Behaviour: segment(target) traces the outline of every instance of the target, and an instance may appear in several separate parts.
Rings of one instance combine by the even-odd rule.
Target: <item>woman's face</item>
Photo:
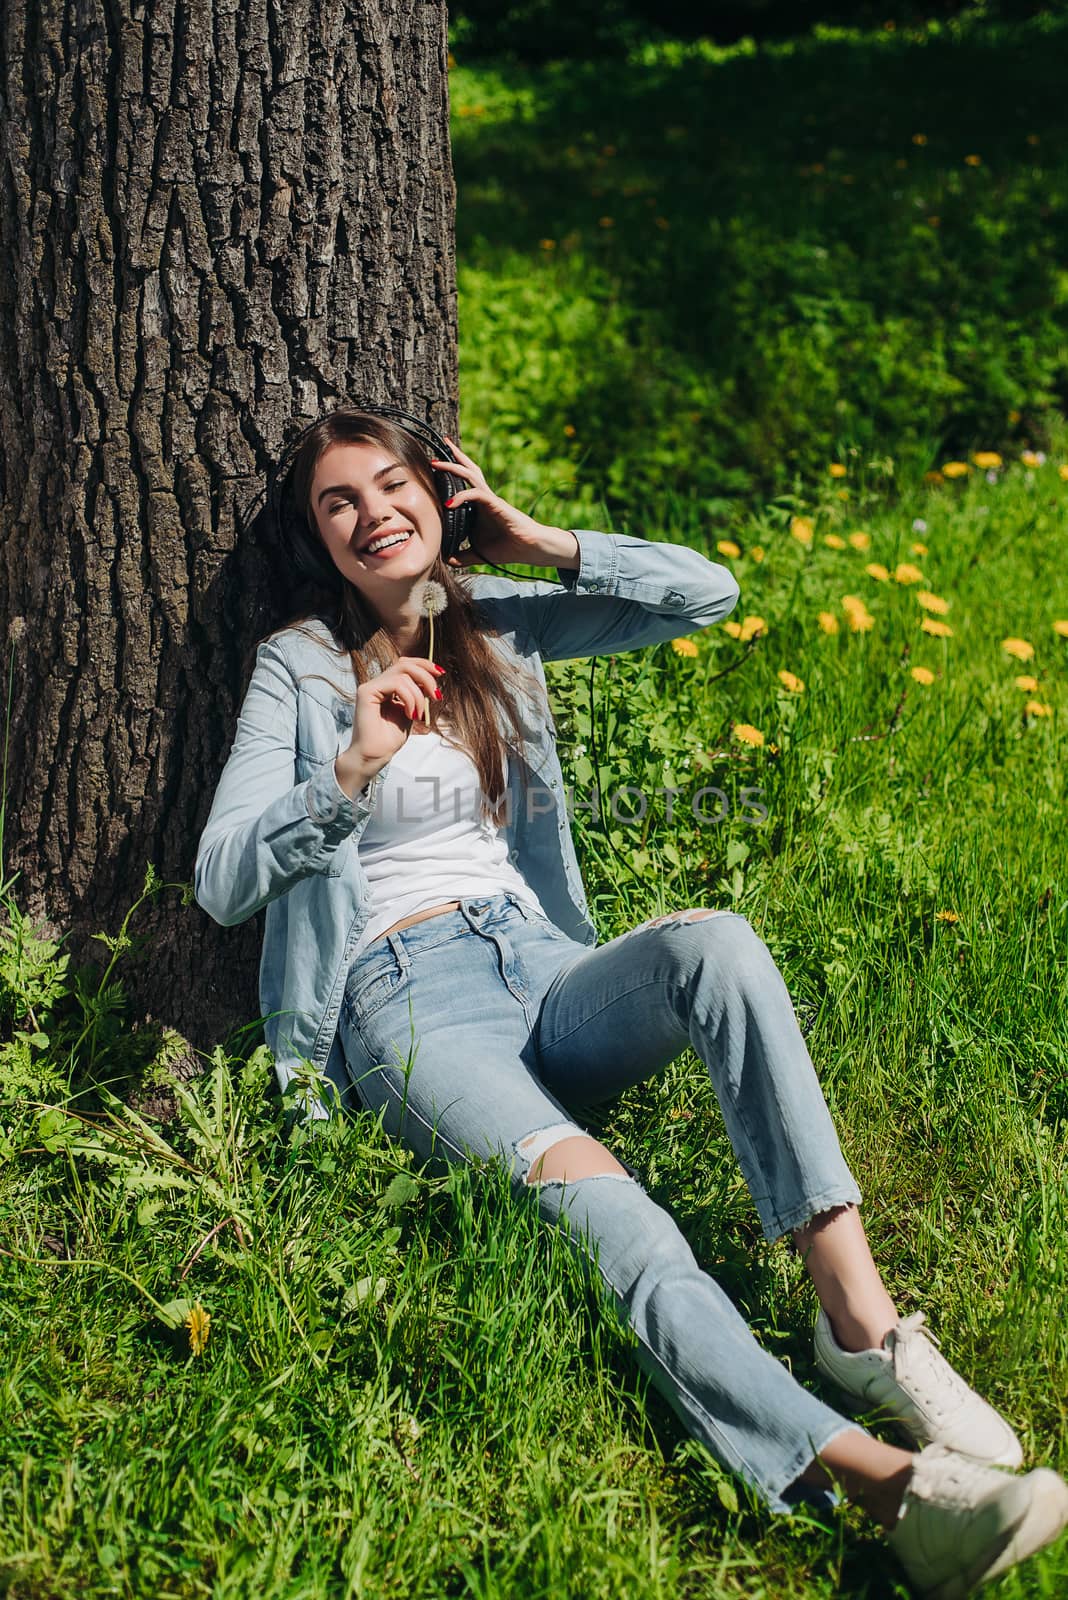
[[[317,464],[311,486],[311,507],[324,544],[339,571],[372,602],[394,596],[425,578],[440,552],[442,529],[439,502],[407,467],[383,446],[370,442],[333,444],[324,451]]]

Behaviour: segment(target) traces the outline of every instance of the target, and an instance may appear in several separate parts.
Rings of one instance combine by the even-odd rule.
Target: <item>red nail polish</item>
[[[432,669],[440,675],[445,675],[445,669],[437,664],[434,664]]]
[[[442,692],[439,688],[435,688],[434,693],[436,699],[441,700],[443,697]]]
[[[446,507],[452,507],[454,497],[445,502]]]

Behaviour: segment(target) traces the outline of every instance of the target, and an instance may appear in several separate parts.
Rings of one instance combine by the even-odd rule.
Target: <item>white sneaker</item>
[[[1068,1484],[1050,1469],[1038,1469],[1018,1478],[932,1443],[917,1455],[896,1525],[887,1540],[917,1592],[931,1600],[958,1600],[1053,1541],[1068,1523]]]
[[[938,1443],[988,1464],[1016,1468],[1022,1464],[1023,1454],[1019,1440],[1006,1421],[965,1383],[940,1353],[933,1337],[923,1329],[924,1315],[922,1311],[902,1320],[887,1334],[882,1348],[853,1353],[843,1351],[836,1341],[827,1314],[821,1309],[816,1323],[814,1347],[817,1367],[852,1397],[854,1411],[882,1407],[918,1445]]]

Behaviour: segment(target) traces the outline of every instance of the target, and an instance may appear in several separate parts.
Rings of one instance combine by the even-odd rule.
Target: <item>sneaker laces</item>
[[[921,1310],[902,1320],[889,1334],[890,1351],[895,1378],[907,1378],[910,1386],[928,1404],[937,1403],[944,1409],[947,1401],[955,1401],[958,1406],[966,1402],[971,1394],[969,1387],[940,1353],[940,1341],[924,1325],[925,1315]]]
[[[971,1508],[1006,1477],[995,1469],[939,1445],[930,1445],[917,1458],[903,1497],[902,1514],[906,1509],[909,1498]],[[929,1473],[924,1469],[937,1465],[936,1473]]]

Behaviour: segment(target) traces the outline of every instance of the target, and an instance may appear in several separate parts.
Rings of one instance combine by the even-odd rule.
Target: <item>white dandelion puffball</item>
[[[439,615],[446,609],[448,601],[447,593],[444,585],[437,580],[428,580],[423,587],[420,603],[420,614],[425,616],[432,617]]]

